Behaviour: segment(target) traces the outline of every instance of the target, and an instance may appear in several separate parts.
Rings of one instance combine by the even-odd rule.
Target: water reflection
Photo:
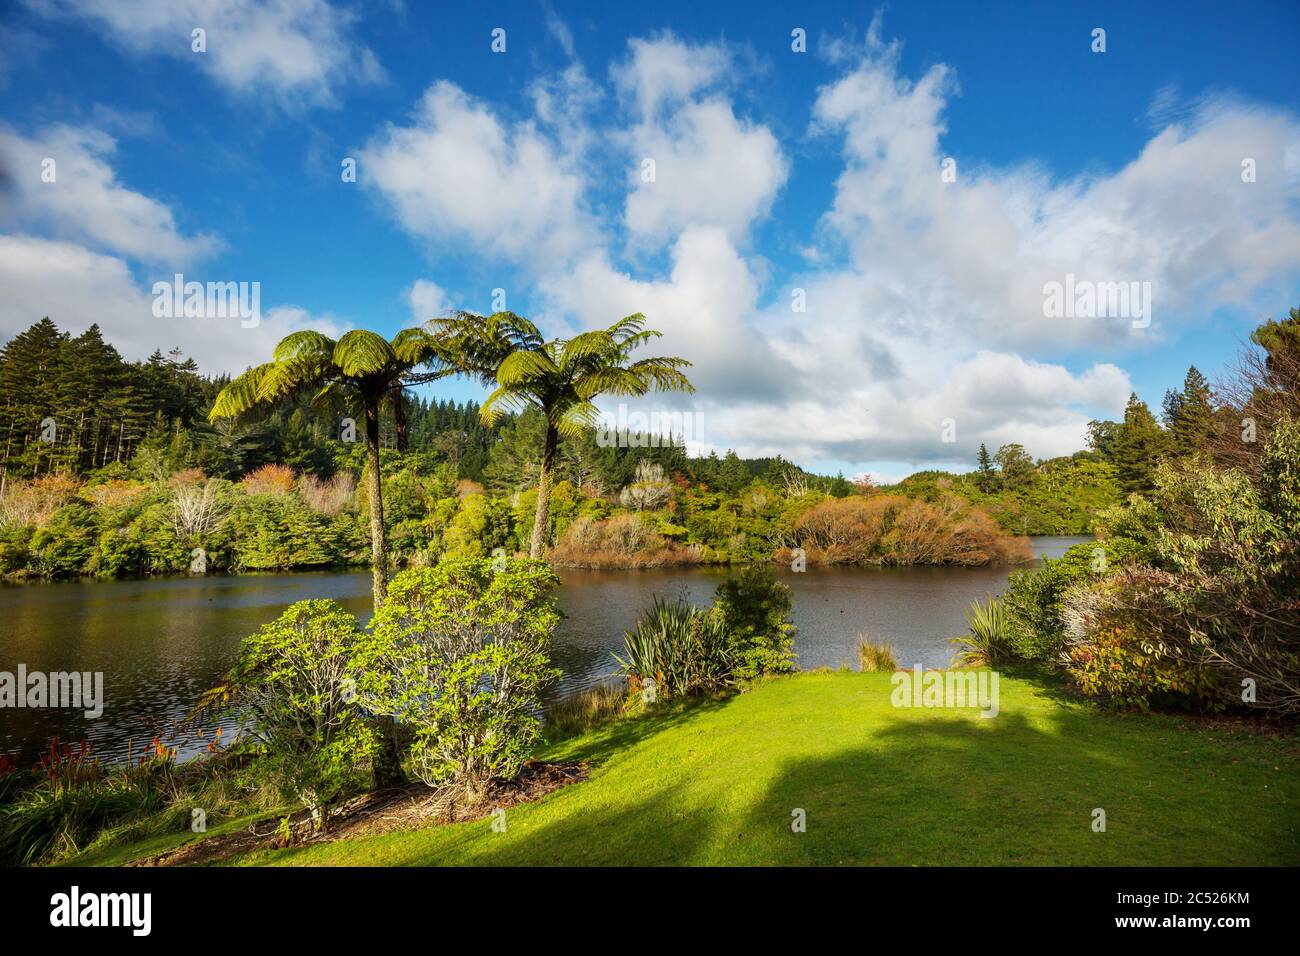
[[[122,756],[132,740],[137,753],[158,733],[187,756],[204,750],[207,740],[174,738],[169,731],[199,696],[225,674],[236,658],[240,640],[298,599],[333,598],[358,615],[369,616],[370,582],[367,572],[326,572],[282,575],[50,583],[0,587],[0,670],[15,672],[19,663],[38,671],[103,671],[106,703],[103,718],[89,721],[77,710],[0,709],[0,751],[32,753],[54,734],[66,740],[89,739],[104,756]],[[856,663],[857,638],[862,632],[893,644],[901,663],[940,666],[952,655],[946,639],[965,630],[964,611],[971,601],[1004,590],[1009,568],[810,569],[803,574],[778,573],[793,588],[799,662],[802,667]],[[555,661],[565,674],[552,696],[592,685],[615,670],[610,652],[622,646],[622,635],[654,595],[684,594],[696,603],[707,603],[725,571],[692,569],[630,572],[563,570],[559,603],[566,616],[557,635]],[[1036,554],[1053,557],[1086,538],[1034,538]]]

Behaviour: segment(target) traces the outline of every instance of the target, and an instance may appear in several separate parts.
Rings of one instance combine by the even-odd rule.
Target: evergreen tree
[[[1204,449],[1213,430],[1215,412],[1211,402],[1211,391],[1208,381],[1193,365],[1188,371],[1181,392],[1167,391],[1163,403],[1163,418],[1169,431],[1172,447],[1176,454],[1186,456]]]
[[[1148,491],[1153,487],[1152,478],[1156,464],[1173,450],[1170,435],[1161,428],[1145,403],[1134,394],[1130,394],[1123,422],[1118,428],[1114,443],[1114,460],[1122,490],[1125,494]]]

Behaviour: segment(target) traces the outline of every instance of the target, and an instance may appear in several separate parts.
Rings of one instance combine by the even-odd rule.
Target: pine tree
[[[976,483],[982,492],[989,493],[994,487],[998,479],[993,467],[993,462],[985,444],[980,444],[977,460],[978,465]]]
[[[1122,489],[1126,493],[1149,491],[1153,486],[1152,476],[1159,461],[1170,453],[1173,447],[1169,434],[1161,428],[1145,403],[1134,394],[1130,394],[1123,422],[1117,430],[1114,446],[1114,459]]]
[[[1215,412],[1211,402],[1212,391],[1207,380],[1193,365],[1188,371],[1181,392],[1167,391],[1163,404],[1163,415],[1175,453],[1181,456],[1191,455],[1205,448],[1213,429]]]

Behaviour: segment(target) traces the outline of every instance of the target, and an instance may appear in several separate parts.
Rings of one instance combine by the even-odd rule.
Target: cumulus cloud
[[[542,288],[551,307],[574,318],[579,327],[607,326],[625,315],[640,311],[648,317],[650,326],[664,334],[646,350],[686,357],[694,363],[690,376],[700,393],[735,400],[759,398],[776,402],[789,389],[792,370],[745,319],[756,309],[759,289],[752,271],[720,228],[700,225],[684,231],[671,249],[672,269],[662,280],[641,280],[612,266],[604,252],[585,257],[571,272],[551,279]],[[667,405],[698,399],[662,398]]]
[[[560,264],[591,243],[594,227],[582,204],[583,180],[550,139],[531,120],[510,125],[497,117],[487,106],[448,81],[438,81],[426,91],[408,125],[388,124],[361,152],[361,178],[381,194],[404,229],[440,248],[469,242],[477,252],[513,263]]]
[[[948,157],[942,148],[944,114],[957,88],[951,69],[937,64],[915,81],[899,74],[898,48],[869,37],[867,54],[843,76],[820,91],[813,109],[814,129],[840,136],[845,165],[824,223],[830,235],[843,242],[862,281],[864,302],[889,322],[939,335],[947,326],[978,330],[982,341],[1017,346],[1099,343],[1127,346],[1170,335],[1176,322],[1226,305],[1263,308],[1273,282],[1291,272],[1300,254],[1300,129],[1294,117],[1225,101],[1202,102],[1189,119],[1163,127],[1123,168],[1058,181],[1031,163],[1010,170],[981,167],[974,157]],[[1044,317],[1044,285],[1071,276],[1090,282],[1150,282],[1154,322],[1136,336],[1130,318],[1052,320]],[[1255,182],[1243,182],[1243,160],[1251,157],[1261,171]],[[955,159],[956,181],[944,182],[941,165]]]
[[[789,165],[773,133],[765,126],[739,120],[725,96],[700,93],[716,81],[731,61],[722,47],[689,46],[667,35],[650,41],[633,40],[628,61],[614,70],[617,85],[638,105],[639,121],[622,136],[632,160],[632,189],[626,201],[625,224],[635,242],[658,243],[669,241],[687,227],[720,226],[734,242],[743,240],[752,221],[766,213],[788,175]]]
[[[37,226],[62,238],[75,239],[115,253],[154,263],[183,264],[215,253],[222,243],[211,235],[185,236],[179,231],[170,207],[121,185],[109,162],[117,145],[112,137],[94,128],[57,125],[28,138],[0,125],[0,168],[6,171],[7,188],[0,200],[0,220],[8,228]]]
[[[439,249],[468,247],[489,262],[525,266],[535,283],[537,318],[552,335],[600,326],[637,311],[665,335],[646,350],[691,358],[696,395],[646,398],[640,407],[700,411],[706,428],[694,447],[792,456],[801,461],[943,465],[972,461],[978,445],[1019,442],[1040,458],[1078,450],[1089,418],[1120,414],[1133,384],[1114,362],[1072,360],[1085,349],[1120,356],[1180,334],[1221,305],[1260,310],[1295,276],[1300,254],[1300,142],[1295,117],[1219,99],[1175,110],[1176,92],[1159,93],[1161,124],[1120,168],[1061,179],[1032,160],[1001,169],[958,155],[955,182],[943,181],[945,118],[959,92],[955,71],[940,63],[914,78],[900,72],[898,50],[871,32],[863,45],[836,48],[837,76],[810,105],[810,129],[843,157],[833,196],[813,236],[790,237],[804,264],[797,273],[771,275],[771,264],[746,249],[753,224],[767,213],[789,176],[789,160],[770,127],[739,115],[727,87],[738,69],[724,45],[688,44],[666,35],[634,40],[611,74],[621,112],[593,121],[600,92],[575,60],[560,74],[539,78],[530,89],[534,117],[509,121],[450,82],[430,86],[408,123],[383,127],[362,153],[362,171],[408,232]],[[1068,276],[1099,282],[1151,282],[1155,312],[1150,329],[1134,329],[1130,318],[1049,320],[1044,314],[1044,284]],[[590,210],[610,181],[628,182],[621,222],[600,230]],[[448,300],[444,289],[422,280],[407,292],[414,309],[433,313]],[[631,267],[623,254],[665,250],[663,269]],[[640,158],[656,159],[655,182],[641,181]],[[1240,175],[1247,156],[1259,171],[1253,183]],[[566,31],[551,28],[572,57]],[[956,442],[943,440],[951,418]],[[608,140],[617,151],[588,149]]]
[[[268,93],[286,105],[326,105],[335,102],[336,89],[350,82],[379,82],[385,74],[371,50],[354,42],[349,35],[355,15],[324,0],[170,0],[165,4],[147,0],[118,0],[108,4],[93,0],[27,0],[28,7],[51,18],[79,18],[103,28],[114,42],[135,54],[159,54],[186,59],[228,90],[241,95]],[[194,53],[191,48],[191,32],[198,27],[206,31],[206,53]]]
[[[432,281],[418,278],[406,292],[406,300],[410,307],[413,319],[419,324],[431,319],[448,315],[455,307],[453,300],[447,291]]]

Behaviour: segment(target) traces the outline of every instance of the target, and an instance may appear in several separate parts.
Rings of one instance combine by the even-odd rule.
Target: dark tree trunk
[[[545,558],[545,552],[549,510],[549,499],[551,480],[558,441],[558,432],[548,422],[538,481],[538,493],[535,520],[530,543],[530,558]]]
[[[387,578],[387,549],[383,510],[379,448],[379,398],[365,401],[365,424],[367,459],[366,485],[369,503],[372,547],[372,582],[374,611],[378,611],[386,598]],[[378,747],[372,761],[373,786],[377,790],[401,785],[406,782],[402,769],[394,721],[388,717],[378,716],[373,720],[380,739]]]
[[[370,515],[372,555],[372,582],[374,611],[378,611],[386,596],[387,574],[387,549],[382,497],[380,464],[379,402],[367,399],[365,403],[365,434],[367,458],[366,483]]]

